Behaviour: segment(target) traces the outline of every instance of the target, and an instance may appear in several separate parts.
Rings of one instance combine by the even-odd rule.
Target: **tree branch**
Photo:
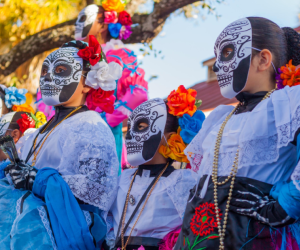
[[[76,18],[44,30],[33,35],[27,38],[15,46],[7,53],[0,56],[0,80],[13,72],[23,63],[37,55],[38,55],[46,51],[60,47],[64,43],[74,39],[75,26]],[[130,43],[151,42],[159,33],[161,31],[166,20],[172,12],[189,4],[196,2],[198,0],[161,0],[154,4],[153,12],[149,14],[134,14],[132,18],[133,23],[137,25],[133,28],[133,32],[130,38],[123,42]],[[142,0],[132,0],[130,5],[128,7],[130,12],[134,12]]]

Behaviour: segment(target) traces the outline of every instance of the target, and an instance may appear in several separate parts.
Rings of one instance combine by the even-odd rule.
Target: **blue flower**
[[[118,38],[120,31],[122,27],[123,26],[119,23],[109,23],[108,26],[108,31],[109,31],[111,36],[114,38]]]
[[[203,121],[205,120],[205,116],[203,112],[199,110],[197,110],[192,117],[188,114],[184,114],[180,119],[179,117],[179,125],[181,128],[180,136],[182,137],[183,141],[187,144],[189,144],[199,131],[202,127]]]
[[[0,163],[0,179],[4,178],[5,176],[4,168],[5,169],[10,163],[11,165],[11,161],[7,159],[1,162]]]
[[[26,97],[25,95],[28,91],[25,89],[18,89],[15,87],[10,87],[5,89],[5,104],[7,108],[11,108],[14,105],[20,105],[25,103],[26,101]]]

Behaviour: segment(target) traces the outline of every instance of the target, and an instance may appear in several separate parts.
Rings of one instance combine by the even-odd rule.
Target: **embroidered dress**
[[[218,173],[218,182],[223,181],[229,176],[236,153],[239,146],[238,172],[235,179],[234,190],[240,190],[245,193],[249,192],[246,185],[251,185],[261,192],[262,196],[268,196],[274,184],[280,181],[286,181],[290,179],[296,165],[296,147],[293,143],[295,134],[300,126],[300,106],[299,101],[300,87],[296,86],[292,88],[287,87],[281,90],[275,91],[269,98],[258,103],[251,112],[238,113],[232,116],[227,123],[224,130],[220,146]],[[232,106],[221,105],[214,110],[203,123],[203,127],[194,139],[188,146],[185,151],[194,169],[198,169],[198,185],[191,191],[185,214],[181,233],[175,248],[192,250],[201,249],[218,249],[220,242],[218,238],[218,229],[216,225],[216,217],[214,213],[214,185],[211,178],[216,139],[221,125],[233,108]],[[270,235],[273,228],[245,216],[229,211],[224,243],[226,249],[265,249],[277,249],[279,242]],[[230,182],[218,187],[218,201],[220,213],[224,214],[230,186]],[[220,216],[222,222],[224,217]]]
[[[65,120],[55,128],[42,147],[36,159],[35,167],[38,169],[50,168],[58,171],[70,188],[73,194],[77,199],[90,232],[94,239],[95,248],[100,248],[107,230],[105,221],[107,213],[116,196],[118,172],[118,161],[113,136],[109,128],[97,112],[91,111],[85,111],[74,115]],[[51,223],[49,219],[45,202],[35,196],[29,191],[15,190],[4,177],[0,182],[0,226],[6,228],[0,232],[0,249],[17,249],[33,247],[35,249],[57,249],[57,240],[54,236]],[[43,127],[31,133],[25,134],[17,145],[17,149],[21,159],[25,160],[33,144],[33,141]],[[36,143],[38,144],[40,140],[44,139],[45,133],[38,135]],[[29,159],[28,164],[32,164],[33,154]],[[6,224],[1,223],[5,220],[7,220]]]
[[[196,178],[195,173],[190,170],[175,170],[170,166],[159,180],[156,185],[132,233],[127,249],[134,249],[134,247],[142,245],[147,249],[158,249],[158,245],[165,236],[170,232],[177,229],[181,226],[187,200],[189,191],[196,183]],[[120,178],[117,197],[111,209],[113,220],[113,230],[107,236],[107,240],[108,244],[113,245],[115,240],[119,238],[118,231],[127,193],[134,174],[137,169],[132,169],[124,170],[119,178]],[[132,187],[126,215],[125,224],[127,223],[132,214],[144,193],[157,174],[152,174],[156,166],[160,166],[158,173],[165,167],[165,163],[158,165],[144,165],[140,166]],[[125,233],[125,241],[130,232],[141,209],[141,206],[130,223]],[[115,243],[117,247],[121,247],[121,241]]]

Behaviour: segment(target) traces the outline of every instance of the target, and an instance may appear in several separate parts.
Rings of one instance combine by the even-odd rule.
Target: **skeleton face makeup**
[[[86,38],[93,24],[96,19],[98,14],[99,8],[96,4],[91,4],[93,5],[89,5],[80,12],[78,16],[77,20],[75,24],[75,39],[78,40],[82,40]]]
[[[65,47],[57,50],[51,53],[45,60],[42,67],[42,71],[40,79],[40,86],[43,102],[47,105],[53,106],[61,104],[69,100],[73,95],[78,85],[81,78],[83,66],[83,59],[77,55],[78,49],[71,47]]]
[[[9,113],[1,117],[0,122],[0,136],[6,135],[4,134],[6,133],[13,118],[16,112],[12,112],[10,113]]]
[[[125,142],[127,150],[127,159],[129,163],[133,166],[137,166],[147,162],[151,160],[155,154],[159,146],[161,140],[163,136],[167,118],[167,112],[166,105],[162,99],[156,98],[147,101],[138,106],[131,114],[128,119],[128,130],[125,138]],[[140,126],[141,124],[145,124],[149,125],[141,129]]]
[[[224,29],[215,42],[214,51],[217,58],[212,70],[216,73],[221,91],[221,93],[224,97],[229,99],[234,97],[243,90],[246,84],[250,67],[251,58],[252,36],[252,29],[250,21],[246,18],[242,18],[230,24]]]

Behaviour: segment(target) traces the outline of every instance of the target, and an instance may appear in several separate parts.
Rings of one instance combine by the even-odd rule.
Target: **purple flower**
[[[280,76],[282,72],[279,67],[278,69],[278,73],[276,73],[275,80],[276,78],[277,88],[280,89],[284,88],[283,81],[281,78],[281,76]]]
[[[125,40],[129,38],[132,33],[131,26],[122,26],[121,30],[120,28],[119,38]]]

